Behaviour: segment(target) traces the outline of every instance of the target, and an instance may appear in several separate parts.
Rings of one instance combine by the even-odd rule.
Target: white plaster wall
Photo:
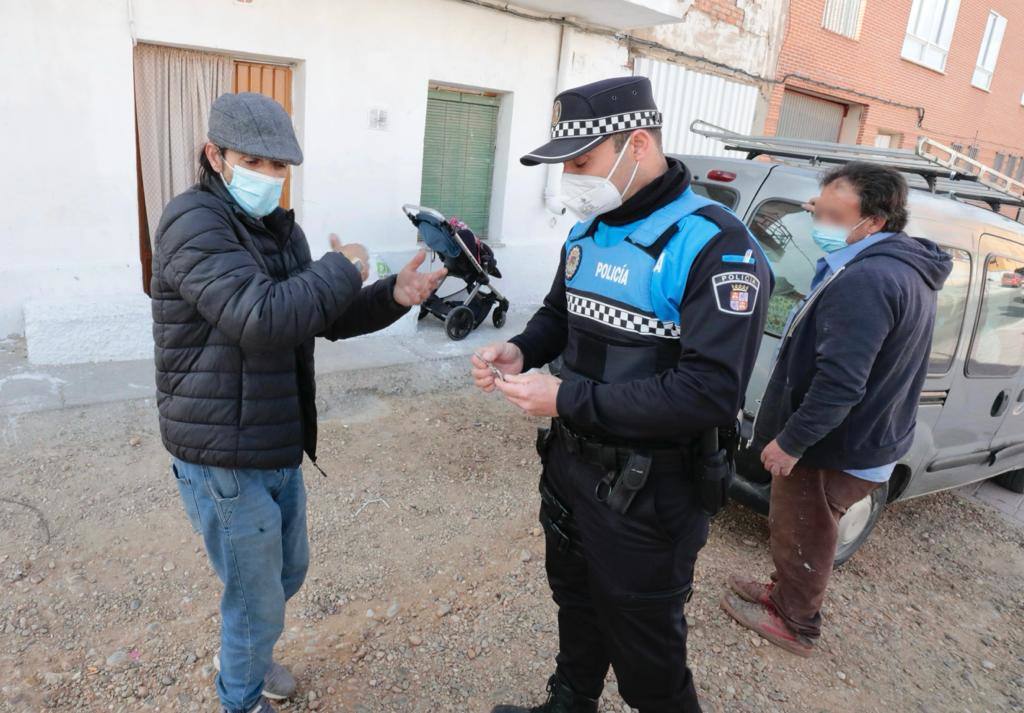
[[[773,77],[783,40],[789,0],[738,0],[737,6],[744,11],[744,19],[741,26],[717,21],[690,4],[681,23],[662,25],[633,32],[637,36],[656,41],[670,48],[725,64],[762,77]],[[696,64],[695,68],[709,72],[709,67]]]
[[[0,98],[0,132],[4,137],[4,170],[0,171],[0,195],[4,196],[0,213],[0,337],[23,331],[22,307],[28,300],[140,292],[142,283],[138,244],[131,52],[124,0],[95,0],[84,2],[0,0],[0,62],[5,90]]]
[[[502,108],[505,131],[499,138],[493,212],[506,218],[493,227],[492,239],[504,242],[539,240],[554,231],[540,205],[544,176],[520,166],[516,158],[544,138],[548,126],[560,32],[556,26],[524,20],[448,0],[378,0],[374,2],[304,0],[301,13],[289,0],[258,0],[251,6],[203,0],[134,0],[137,34],[144,41],[295,61],[304,90],[295,115],[305,154],[297,206],[314,253],[327,249],[327,234],[337,231],[345,240],[360,240],[376,250],[393,250],[409,244],[415,234],[399,209],[403,203],[418,201],[428,82],[493,90],[506,94]],[[376,107],[388,110],[389,126],[385,131],[369,129],[369,112]]]
[[[572,219],[547,213],[542,199],[547,169],[521,167],[517,157],[547,139],[562,32],[557,25],[520,19],[453,0],[256,0],[249,6],[226,0],[132,0],[133,30],[139,41],[220,51],[244,58],[287,61],[295,66],[295,122],[307,162],[294,173],[295,205],[315,256],[325,251],[329,232],[366,243],[373,253],[410,250],[415,234],[399,207],[419,199],[427,87],[430,82],[492,90],[502,94],[490,232],[507,276],[502,287],[516,303],[539,303],[550,284],[560,245]],[[90,335],[80,329],[59,355],[44,333],[47,323],[59,330],[61,306],[93,305],[95,316],[130,341],[121,351],[127,359],[149,348],[151,336],[138,317],[141,274],[138,244],[132,73],[132,33],[127,0],[35,1],[0,0],[0,66],[11,68],[0,104],[0,129],[17,140],[7,142],[7,164],[17,169],[0,172],[0,194],[8,198],[0,222],[0,336],[24,331],[25,304],[39,302],[32,331],[47,359],[118,358],[116,354],[79,343]],[[612,39],[566,30],[570,64],[565,73],[565,87],[630,72],[626,47]],[[390,123],[385,131],[369,129],[369,112],[386,108]]]
[[[88,295],[71,300],[64,298],[31,300],[24,306],[25,332],[29,361],[34,364],[62,364],[140,359],[152,358],[153,353],[152,324],[150,301],[142,291],[136,294]]]
[[[527,21],[446,0],[380,0],[376,2],[256,0],[252,6],[202,0],[132,0],[136,36],[142,41],[223,51],[243,57],[289,60],[295,62],[295,121],[308,161],[295,175],[297,208],[315,254],[326,250],[329,232],[365,242],[372,250],[397,250],[412,244],[415,233],[399,210],[402,203],[418,201],[427,87],[429,81],[491,89],[505,94],[496,169],[493,238],[504,243],[544,241],[564,233],[566,225],[550,219],[542,204],[543,172],[520,167],[516,157],[546,137],[560,36],[557,26]],[[1,172],[0,193],[11,198],[0,221],[0,335],[24,332],[24,305],[38,300],[41,305],[33,334],[43,340],[44,326],[64,299],[72,308],[77,301],[113,295],[129,304],[142,292],[138,242],[132,85],[132,45],[126,0],[91,0],[83,2],[1,0],[0,56],[11,69],[0,109],[0,123],[6,135],[20,139],[7,143],[8,164],[22,169]],[[385,132],[367,128],[371,108],[387,108],[391,124]],[[145,346],[149,334],[131,320],[123,325]],[[109,320],[123,319],[125,312],[111,307],[116,301],[100,300]],[[65,357],[98,352],[69,345]],[[57,357],[50,348],[33,352]]]

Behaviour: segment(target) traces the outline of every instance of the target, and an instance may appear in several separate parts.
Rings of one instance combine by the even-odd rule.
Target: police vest
[[[681,223],[691,215],[699,215],[717,227],[727,213],[724,207],[687,189],[680,197],[654,212],[622,240],[603,246],[594,238],[598,230],[598,219],[578,224],[571,230],[565,246],[565,281],[568,317],[568,336],[561,376],[564,380],[587,379],[601,383],[620,383],[651,376],[674,367],[680,358],[680,329],[677,309],[674,318],[657,314],[652,293],[652,279],[663,252],[672,240],[681,240],[680,301],[693,262],[721,228],[681,234]]]

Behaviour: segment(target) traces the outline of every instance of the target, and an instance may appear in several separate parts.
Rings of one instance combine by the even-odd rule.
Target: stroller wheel
[[[467,337],[472,331],[475,325],[475,316],[473,312],[469,307],[463,306],[455,306],[448,314],[445,320],[445,326],[446,332],[450,339],[454,341],[459,341]]]
[[[492,320],[494,327],[500,329],[506,324],[507,308],[500,305],[495,308],[492,314]]]

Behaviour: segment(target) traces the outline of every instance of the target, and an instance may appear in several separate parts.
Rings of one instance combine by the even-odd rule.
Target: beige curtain
[[[234,67],[230,57],[204,52],[140,44],[135,47],[134,66],[136,114],[142,183],[150,238],[151,242],[164,207],[171,199],[197,181],[199,149],[205,143],[210,107],[217,97],[232,90]]]

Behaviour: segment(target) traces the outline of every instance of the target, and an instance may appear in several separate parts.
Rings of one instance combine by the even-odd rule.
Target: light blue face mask
[[[867,217],[851,228],[845,228],[841,226],[829,225],[822,224],[818,222],[814,222],[812,227],[811,236],[815,243],[826,253],[831,253],[841,249],[847,247],[850,235],[860,227],[867,219]]]
[[[246,213],[252,217],[258,219],[267,215],[278,207],[283,190],[284,178],[276,178],[236,165],[232,165],[233,175],[230,183],[224,180],[223,173],[221,178],[231,196]]]

